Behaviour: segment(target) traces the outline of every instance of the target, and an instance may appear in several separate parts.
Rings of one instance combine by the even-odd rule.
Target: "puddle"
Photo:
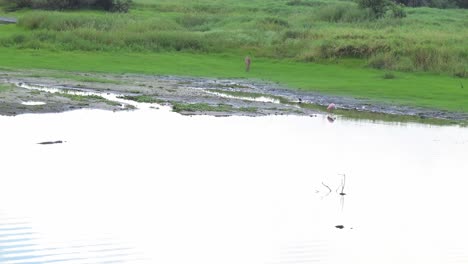
[[[468,198],[467,155],[468,129],[456,127],[436,127],[418,124],[398,124],[359,122],[338,119],[330,123],[325,116],[310,117],[290,116],[240,117],[184,116],[171,112],[169,108],[151,109],[148,104],[135,103],[141,110],[126,112],[110,112],[95,110],[81,110],[55,114],[28,114],[12,117],[0,116],[1,137],[0,218],[0,263],[166,263],[325,263],[468,263],[468,215],[465,209]],[[67,142],[59,147],[44,147],[36,143],[63,139]]]
[[[215,95],[222,98],[236,99],[248,101],[262,102],[269,103],[273,103],[280,104],[280,100],[273,98],[265,96],[251,97],[246,97],[230,95],[223,93],[215,92],[207,90],[204,91],[209,94]]]
[[[28,101],[20,103],[23,105],[34,106],[44,105],[47,103],[43,102],[37,102],[31,101]]]
[[[51,93],[65,94],[81,96],[99,96],[109,101],[119,103],[121,104],[121,108],[126,108],[126,105],[131,105],[138,109],[159,109],[167,111],[171,109],[169,106],[164,106],[154,103],[143,103],[137,102],[130,100],[123,99],[123,94],[121,94],[106,92],[88,91],[84,89],[79,88],[61,87],[54,87],[37,85],[22,83],[15,83],[16,86],[27,89],[32,90],[41,91]]]

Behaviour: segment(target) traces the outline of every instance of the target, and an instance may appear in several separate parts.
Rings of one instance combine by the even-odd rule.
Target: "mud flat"
[[[36,70],[32,71],[0,71],[0,115],[16,115],[26,113],[50,113],[89,108],[116,111],[126,111],[138,108],[138,104],[155,104],[172,106],[174,111],[188,115],[203,115],[226,116],[239,115],[250,116],[273,115],[312,115],[325,112],[327,105],[332,102],[336,104],[338,109],[337,114],[357,118],[406,120],[426,122],[436,120],[432,123],[458,123],[465,124],[468,120],[468,113],[463,113],[385,104],[377,102],[346,97],[333,96],[288,89],[275,84],[249,80],[237,80],[129,74],[67,73],[52,71]]]

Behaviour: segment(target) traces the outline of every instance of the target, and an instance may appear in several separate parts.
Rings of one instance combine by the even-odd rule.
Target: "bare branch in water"
[[[330,187],[323,182],[322,181],[322,185],[326,187],[329,191],[324,197],[329,195],[332,191]]]
[[[347,194],[344,191],[346,180],[346,175],[344,174],[339,174],[343,176],[341,185],[336,191],[338,194],[338,190],[341,186],[341,191],[339,194],[343,196]]]

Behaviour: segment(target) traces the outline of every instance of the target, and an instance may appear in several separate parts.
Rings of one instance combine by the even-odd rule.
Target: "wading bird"
[[[249,56],[246,56],[245,59],[246,72],[249,72],[250,70],[251,60]]]

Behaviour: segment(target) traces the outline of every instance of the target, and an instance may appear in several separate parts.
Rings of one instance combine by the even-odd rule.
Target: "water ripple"
[[[86,241],[68,241],[65,239],[60,239],[63,241],[49,241],[48,233],[35,232],[32,224],[25,222],[10,221],[13,219],[2,218],[0,224],[0,263],[5,264],[33,264],[56,263],[65,263],[70,264],[75,263],[79,264],[88,263],[133,263],[137,258],[131,247],[117,243],[111,239],[106,239],[90,238]]]

